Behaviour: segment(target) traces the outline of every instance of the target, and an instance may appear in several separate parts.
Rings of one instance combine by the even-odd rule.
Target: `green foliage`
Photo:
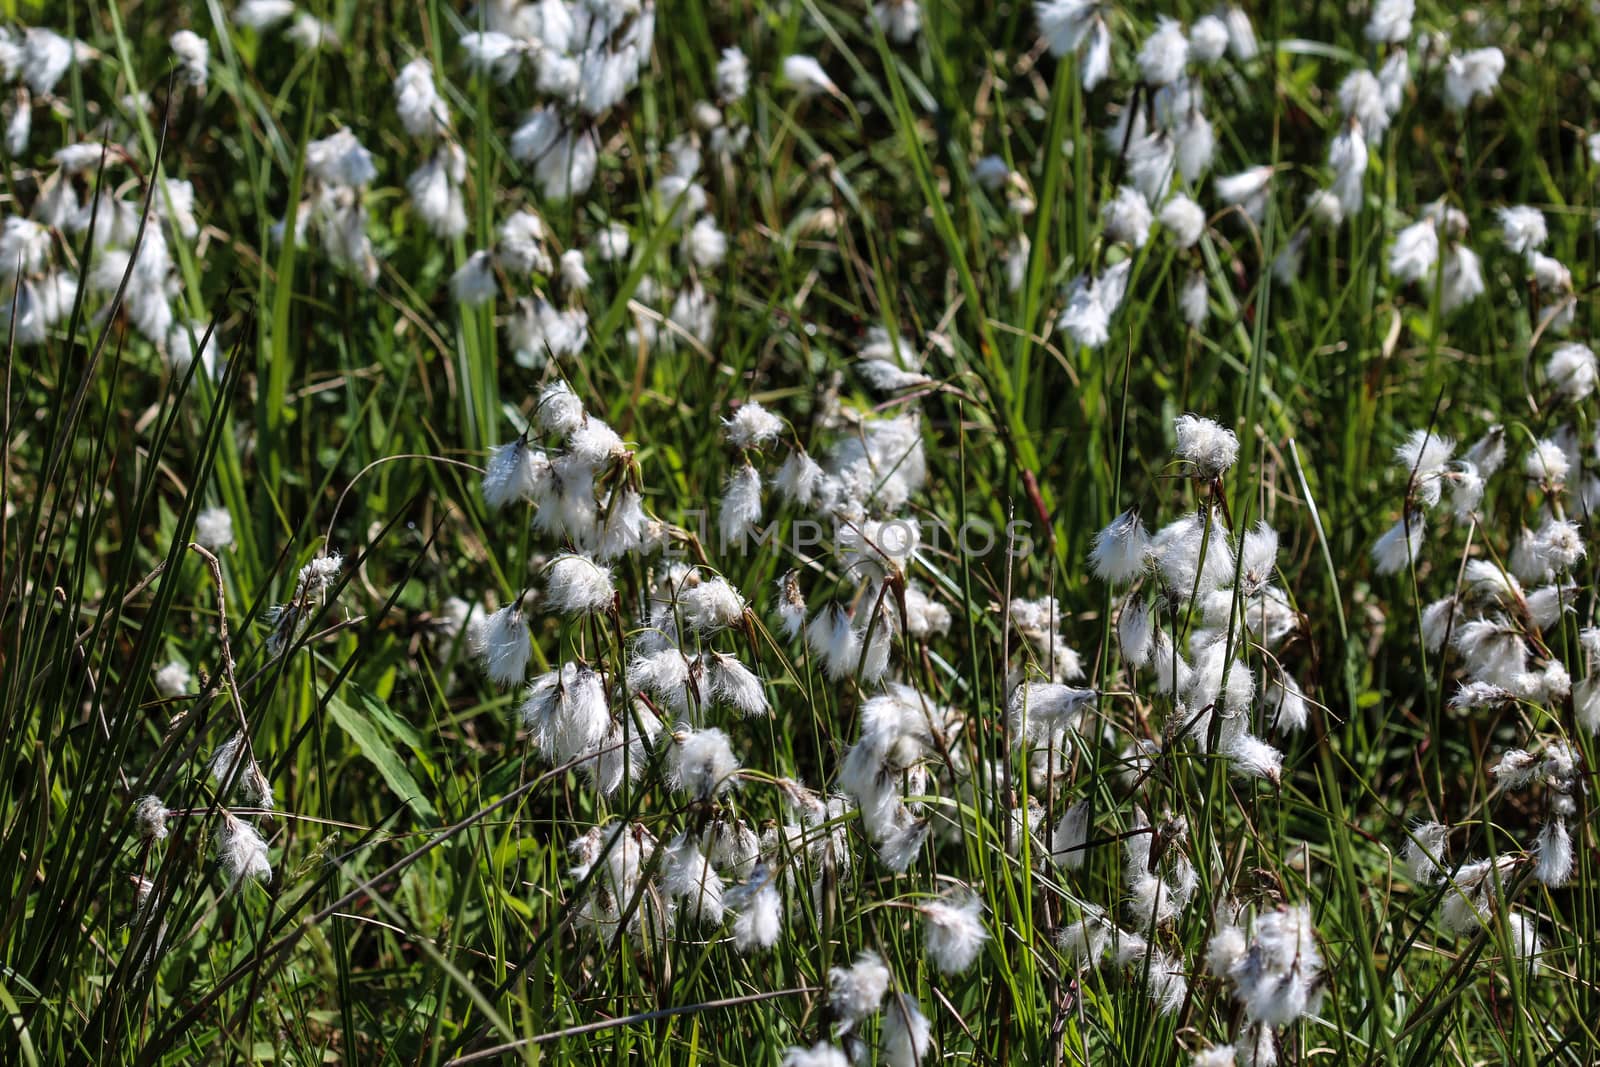
[[[11,161],[10,213],[36,194],[21,172],[59,145],[109,136],[129,143],[149,197],[156,174],[193,181],[203,236],[176,254],[184,315],[221,339],[222,373],[177,372],[121,318],[77,306],[40,347],[8,347],[0,618],[0,1063],[598,1062],[778,1064],[785,1048],[825,1037],[827,971],[871,947],[933,1021],[940,1062],[1171,1065],[1238,1029],[1238,1009],[1199,966],[1223,896],[1309,905],[1327,963],[1323,1011],[1288,1031],[1281,1062],[1588,1064],[1600,1042],[1600,913],[1588,797],[1578,797],[1573,886],[1507,889],[1540,916],[1544,969],[1525,971],[1503,922],[1453,936],[1434,922],[1444,890],[1413,885],[1396,856],[1419,818],[1466,828],[1474,856],[1528,848],[1537,813],[1486,774],[1496,752],[1572,723],[1571,706],[1457,714],[1447,707],[1455,671],[1419,639],[1421,609],[1452,590],[1467,547],[1499,554],[1540,503],[1527,488],[1492,488],[1496,528],[1446,532],[1409,574],[1375,575],[1368,548],[1400,514],[1407,487],[1390,454],[1411,430],[1432,426],[1467,441],[1495,421],[1522,447],[1566,421],[1592,437],[1592,408],[1538,405],[1536,308],[1522,262],[1492,240],[1492,207],[1531,202],[1553,219],[1549,252],[1575,271],[1578,337],[1594,327],[1595,176],[1580,135],[1593,125],[1594,16],[1544,5],[1424,6],[1417,23],[1471,41],[1475,25],[1503,29],[1509,70],[1493,98],[1457,117],[1440,106],[1427,69],[1373,161],[1359,222],[1309,235],[1299,282],[1275,286],[1268,267],[1301,225],[1309,174],[1339,122],[1338,79],[1379,56],[1344,5],[1259,5],[1263,57],[1207,75],[1220,170],[1270,163],[1285,177],[1260,228],[1219,217],[1193,254],[1157,238],[1135,255],[1129,295],[1103,350],[1077,349],[1054,326],[1065,284],[1109,262],[1096,218],[1124,167],[1099,136],[1116,91],[1082,92],[1073,62],[1043,54],[1028,5],[927,3],[917,43],[892,45],[855,4],[663,2],[642,83],[605,128],[600,180],[580,204],[541,203],[506,141],[527,100],[465,73],[456,41],[477,16],[437,1],[308,4],[342,33],[339,50],[312,54],[232,24],[223,5],[89,2],[7,10],[95,45],[35,119],[33,156]],[[1031,523],[1032,555],[927,550],[913,574],[955,617],[947,641],[904,644],[905,679],[969,716],[963,753],[974,768],[1005,764],[1008,673],[1026,662],[1005,607],[1013,597],[1055,595],[1117,735],[1158,736],[1169,702],[1121,688],[1110,593],[1085,564],[1093,534],[1128,506],[1167,522],[1206,496],[1171,465],[1173,418],[1193,410],[1239,430],[1241,459],[1223,487],[1236,530],[1263,518],[1281,533],[1280,579],[1304,625],[1295,654],[1317,707],[1276,785],[1231,777],[1220,759],[1195,753],[1159,765],[1151,795],[1186,820],[1200,888],[1164,946],[1188,966],[1191,995],[1177,1015],[1157,1014],[1135,976],[1075,967],[1054,937],[1086,904],[1120,898],[1129,795],[1101,745],[1073,754],[1073,799],[1095,803],[1104,840],[1074,872],[1007,852],[1004,808],[1029,802],[1028,776],[984,772],[981,796],[930,798],[954,832],[902,876],[879,864],[853,813],[839,819],[858,858],[825,881],[820,907],[797,884],[785,933],[770,953],[747,956],[683,922],[672,945],[600,939],[577,923],[589,880],[571,875],[567,843],[606,818],[639,819],[665,841],[698,814],[656,776],[604,800],[576,774],[541,763],[517,731],[517,694],[490,687],[444,619],[448,597],[501,606],[536,584],[551,551],[518,515],[485,509],[475,468],[530,421],[540,386],[559,375],[631,444],[650,511],[672,522],[713,506],[733,465],[718,421],[749,398],[783,414],[799,442],[822,452],[825,409],[922,411],[930,470],[918,517]],[[826,679],[800,644],[776,635],[776,581],[794,562],[782,550],[713,559],[754,609],[740,652],[764,663],[774,718],[729,729],[752,775],[728,802],[754,825],[787,817],[769,775],[830,784],[868,689]],[[454,304],[448,278],[521,205],[537,207],[565,247],[588,248],[611,219],[632,228],[635,263],[594,263],[587,351],[557,368],[523,368],[505,346],[493,311]],[[727,165],[706,156],[708,208],[731,239],[727,261],[699,279],[720,305],[714,342],[651,352],[636,340],[646,278],[682,283],[671,209],[653,190],[728,44],[752,58],[748,148]],[[304,146],[348,124],[381,160],[368,207],[382,270],[371,289],[269,229],[305,189]],[[393,114],[393,75],[417,55],[433,58],[471,165],[466,236],[434,239],[405,202],[403,178],[421,158]],[[1490,295],[1452,317],[1384,267],[1392,233],[1441,196],[1472,218]],[[224,794],[206,764],[242,720],[274,789],[271,883],[230,887],[214,856]],[[979,890],[991,938],[976,968],[945,976],[927,962],[912,904],[957,880]],[[881,324],[914,340],[934,381],[919,396],[883,401],[849,369],[865,330]],[[345,555],[338,577],[282,656],[269,655],[270,606],[292,601],[300,568],[327,551]],[[604,626],[534,618],[535,669],[580,657],[615,668],[626,653]],[[212,41],[210,88],[175,91],[167,37],[186,26]],[[786,92],[776,70],[794,51],[818,55],[852,102]],[[1592,552],[1573,613],[1546,637],[1570,666],[1594,614]],[[1111,11],[1119,87],[1159,7]],[[1024,178],[1036,210],[1017,214],[973,172],[993,152]],[[190,546],[200,512],[226,508],[235,534],[216,571]],[[1175,297],[1189,269],[1204,272],[1212,318],[1204,332],[1184,326]],[[147,792],[173,810],[165,840],[140,839],[131,813]],[[649,568],[633,559],[615,568],[624,604],[643,599]],[[193,671],[185,694],[161,697],[151,678],[173,660]],[[1018,287],[1006,286],[1005,250],[1022,235],[1033,251]],[[149,110],[116,104],[144,90]]]

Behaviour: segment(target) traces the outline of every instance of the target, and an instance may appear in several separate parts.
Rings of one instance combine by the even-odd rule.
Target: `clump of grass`
[[[250,0],[228,7],[23,7],[0,35],[8,173],[0,277],[7,356],[0,625],[1,1062],[703,1060],[830,1067],[846,1063],[1586,1062],[1595,1043],[1594,840],[1587,785],[1600,711],[1590,510],[1600,486],[1594,410],[1595,129],[1581,102],[1594,44],[1541,12],[1380,1],[1363,10],[1122,7],[1072,0],[1017,7],[545,3],[311,5]]]

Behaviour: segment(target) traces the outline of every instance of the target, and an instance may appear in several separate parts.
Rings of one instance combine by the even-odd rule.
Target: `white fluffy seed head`
[[[449,109],[435,87],[432,62],[423,56],[412,61],[402,68],[393,84],[397,110],[403,126],[409,135],[415,138],[430,138],[446,133],[449,125]]]
[[[727,735],[715,728],[697,730],[681,726],[673,735],[673,746],[668,763],[673,783],[696,799],[705,800],[724,792],[734,785],[739,765],[732,752]]]
[[[724,911],[724,889],[722,881],[696,842],[681,834],[669,844],[666,851],[663,889],[668,896],[678,901],[680,912],[702,926],[715,927],[722,923]]]
[[[1173,242],[1180,248],[1187,249],[1197,244],[1204,232],[1206,219],[1203,209],[1193,200],[1183,193],[1175,193],[1163,206],[1159,215],[1159,221],[1171,234]]]
[[[1402,851],[1402,860],[1406,863],[1413,881],[1420,885],[1433,885],[1442,875],[1442,862],[1447,856],[1448,827],[1436,822],[1427,822],[1412,827]]]
[[[784,429],[782,420],[753,399],[742,404],[732,417],[724,421],[725,435],[730,444],[739,449],[761,448],[775,441]]]
[[[1507,249],[1516,255],[1524,255],[1543,246],[1548,236],[1545,219],[1538,209],[1526,205],[1502,206],[1495,211],[1501,227],[1502,239]]]
[[[1537,840],[1535,851],[1536,862],[1534,868],[1535,877],[1542,883],[1551,887],[1561,887],[1571,879],[1574,863],[1573,845],[1564,818],[1556,817],[1548,820],[1542,828]]]
[[[743,544],[752,528],[760,522],[763,510],[761,495],[762,485],[760,475],[752,464],[745,463],[730,474],[724,484],[724,493],[719,505],[718,518],[721,546],[725,549]]]
[[[745,717],[760,717],[771,714],[760,677],[732,655],[714,652],[708,655],[705,673],[712,698],[738,710]]]
[[[177,661],[171,661],[155,672],[153,682],[158,693],[164,698],[170,699],[187,694],[192,681],[191,673],[186,665]]]
[[[541,393],[534,421],[542,432],[558,437],[565,437],[575,432],[584,422],[584,411],[582,403],[566,383],[558,380],[546,386]]]
[[[222,814],[222,822],[215,834],[219,861],[231,888],[237,888],[244,880],[249,879],[265,883],[272,879],[272,869],[266,842],[252,825],[224,810]]]
[[[557,557],[550,565],[546,575],[546,600],[555,611],[570,615],[599,614],[609,611],[613,606],[615,592],[611,570],[582,555],[568,554]]]
[[[530,685],[519,709],[519,717],[534,746],[552,763],[563,763],[595,752],[604,742],[614,726],[606,700],[604,684],[596,671],[569,661],[560,668],[541,675]]]
[[[1493,46],[1447,56],[1445,64],[1444,93],[1446,102],[1453,110],[1464,110],[1478,97],[1491,94],[1497,86],[1505,65],[1504,53],[1498,48]]]
[[[912,997],[905,993],[895,992],[891,996],[883,1014],[882,1033],[882,1062],[888,1067],[916,1067],[932,1047],[932,1026]]]
[[[967,891],[922,906],[925,940],[930,959],[938,970],[948,974],[961,973],[972,965],[989,936],[982,922],[982,900],[973,893]]]
[[[836,681],[852,676],[860,663],[862,645],[861,636],[852,626],[850,618],[839,605],[828,605],[821,609],[806,627],[806,643],[829,678]]]
[[[234,538],[231,514],[224,507],[212,507],[202,511],[195,517],[194,534],[195,541],[205,547],[213,549],[225,548],[232,545]]]
[[[862,952],[851,967],[834,967],[828,973],[828,1006],[834,1017],[839,1020],[843,1028],[849,1029],[878,1010],[889,988],[891,975],[881,957],[876,952]]]
[[[1051,844],[1051,857],[1056,864],[1068,869],[1078,869],[1082,867],[1088,856],[1087,843],[1091,826],[1091,804],[1087,801],[1081,801],[1067,809],[1054,827]]]
[[[1196,1051],[1190,1062],[1190,1067],[1235,1067],[1237,1062],[1235,1046],[1231,1044],[1206,1047]]]
[[[1531,914],[1518,910],[1507,912],[1506,923],[1510,952],[1522,965],[1536,970],[1540,964],[1539,956],[1543,950],[1542,943],[1537,931],[1537,921]]]
[[[1252,735],[1245,733],[1240,735],[1223,749],[1224,755],[1229,759],[1231,768],[1246,777],[1264,779],[1277,784],[1281,776],[1282,768],[1282,753],[1268,743]]]
[[[804,626],[807,613],[807,604],[799,583],[797,572],[791,570],[783,575],[778,581],[778,613],[784,638],[792,641],[800,632]]]
[[[1169,592],[1183,600],[1196,595],[1203,597],[1214,590],[1226,588],[1231,582],[1234,572],[1233,552],[1219,512],[1214,509],[1209,515],[1190,513],[1162,528],[1150,541],[1151,557]]]
[[[1570,467],[1570,461],[1565,451],[1557,441],[1547,438],[1538,441],[1524,460],[1524,472],[1529,479],[1555,491],[1563,486]]]
[[[819,491],[826,476],[821,466],[805,452],[797,449],[788,455],[775,478],[774,485],[781,498],[800,507],[813,507],[819,500]]]
[[[784,80],[804,97],[820,93],[838,94],[838,91],[833,81],[815,58],[807,55],[790,55],[783,60],[782,69]]]
[[[1176,453],[1179,458],[1192,464],[1200,477],[1208,480],[1217,478],[1232,466],[1238,455],[1239,444],[1235,434],[1210,419],[1193,415],[1179,416],[1175,423],[1177,442]]]
[[[1396,235],[1390,249],[1388,263],[1390,273],[1400,282],[1421,283],[1431,277],[1439,256],[1439,239],[1437,225],[1432,219],[1425,218],[1400,230]]]
[[[1425,527],[1421,512],[1413,512],[1398,520],[1374,544],[1371,551],[1375,571],[1381,575],[1395,574],[1406,568],[1417,556],[1423,542]]]
[[[1121,514],[1094,536],[1090,557],[1090,565],[1095,574],[1103,580],[1112,583],[1124,583],[1138,576],[1147,567],[1151,548],[1151,540],[1140,517],[1132,510]]]
[[[1149,204],[1144,195],[1130,186],[1121,186],[1116,196],[1103,205],[1100,215],[1108,238],[1140,249],[1147,243],[1153,217]]]
[[[850,1060],[844,1051],[824,1041],[819,1041],[811,1047],[791,1046],[785,1049],[781,1062],[781,1067],[850,1067]]]
[[[1159,16],[1156,28],[1145,41],[1137,57],[1140,73],[1145,82],[1154,86],[1168,85],[1181,77],[1188,59],[1189,43],[1181,24],[1175,20],[1164,16]]]
[[[746,954],[771,948],[780,936],[782,927],[782,900],[778,888],[764,868],[758,868],[750,883],[754,888],[737,895],[731,891],[725,895],[725,903],[734,910],[733,934],[736,950]]]
[[[745,616],[746,604],[742,596],[723,577],[715,576],[684,590],[680,597],[682,615],[688,626],[697,633],[709,633],[735,625]]]
[[[163,840],[168,837],[167,821],[171,813],[156,795],[145,795],[136,802],[133,809],[134,820],[139,836],[148,841]]]
[[[626,448],[620,436],[607,424],[598,418],[587,417],[568,435],[567,446],[569,454],[573,459],[589,466],[592,471],[598,472],[626,454]]]
[[[519,604],[513,603],[491,614],[477,632],[477,643],[473,653],[482,661],[486,675],[493,683],[504,686],[516,685],[522,681],[531,653],[530,635],[526,619]]]

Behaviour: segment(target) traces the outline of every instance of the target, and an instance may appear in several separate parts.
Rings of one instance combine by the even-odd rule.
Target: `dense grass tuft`
[[[1589,786],[1600,714],[1592,506],[1600,502],[1594,313],[1600,161],[1595,14],[1578,4],[1209,5],[629,2],[8,3],[0,53],[6,160],[0,278],[6,356],[0,596],[0,1064],[632,1062],[765,1064],[1591,1064],[1600,1045],[1600,906]]]

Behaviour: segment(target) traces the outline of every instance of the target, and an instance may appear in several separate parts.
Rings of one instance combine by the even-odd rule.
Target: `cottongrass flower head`
[[[1308,907],[1300,905],[1276,909],[1256,917],[1249,943],[1235,931],[1224,930],[1214,937],[1208,955],[1208,967],[1231,982],[1235,997],[1251,1020],[1265,1027],[1287,1026],[1302,1016],[1316,1013],[1324,990],[1321,979],[1322,959]]]
[[[1205,480],[1215,480],[1230,468],[1237,459],[1239,444],[1235,434],[1212,420],[1194,415],[1179,416],[1175,423],[1177,442],[1176,453],[1180,459],[1192,464],[1198,476]]]
[[[1181,249],[1191,248],[1198,243],[1205,230],[1206,219],[1204,211],[1194,200],[1181,193],[1176,193],[1163,205],[1157,218],[1161,225],[1170,232],[1174,243]]]
[[[508,686],[519,684],[523,680],[532,651],[528,624],[520,600],[489,615],[477,632],[473,653],[482,662],[486,676],[497,685]]]
[[[1122,186],[1115,197],[1104,204],[1101,215],[1108,238],[1127,244],[1136,249],[1141,248],[1146,244],[1153,219],[1153,215],[1145,196],[1132,187]]]
[[[529,687],[518,712],[521,724],[528,731],[533,744],[551,763],[561,763],[592,754],[604,742],[613,724],[607,703],[604,684],[596,671],[577,663],[569,662],[536,678]],[[629,752],[630,757],[642,756],[643,752]]]
[[[169,833],[167,823],[171,813],[158,796],[152,795],[144,795],[136,802],[133,809],[133,814],[136,827],[141,838],[147,841],[165,840]]]
[[[1219,508],[1214,507],[1205,512],[1190,512],[1161,528],[1150,541],[1150,558],[1170,594],[1183,598],[1197,595],[1204,597],[1214,591],[1227,588],[1234,575],[1234,556]]]
[[[890,1067],[916,1067],[932,1048],[932,1026],[911,995],[897,992],[891,995],[883,1013],[882,1046],[883,1063]]]
[[[1524,460],[1524,472],[1528,479],[1551,492],[1559,492],[1563,487],[1570,469],[1570,462],[1567,452],[1557,440],[1545,438],[1537,441]]]
[[[585,555],[567,554],[558,557],[551,563],[546,574],[546,599],[552,609],[567,615],[601,614],[611,610],[614,604],[615,590],[610,568],[597,563]]]
[[[727,734],[716,728],[697,729],[682,726],[672,735],[673,747],[668,758],[668,771],[673,784],[697,800],[707,800],[726,791],[734,785],[740,766],[732,751]]]
[[[424,56],[407,63],[400,71],[393,84],[397,111],[403,127],[410,136],[421,139],[442,136],[448,132],[450,119],[447,105],[438,92],[434,82],[432,62]]]
[[[1515,254],[1524,255],[1542,247],[1548,238],[1547,226],[1543,215],[1538,209],[1525,205],[1498,207],[1496,215],[1501,227],[1502,239],[1507,249]]]
[[[1386,575],[1399,573],[1418,557],[1425,533],[1425,524],[1421,511],[1410,510],[1404,517],[1394,523],[1372,546],[1371,553],[1376,573]]]
[[[780,622],[780,631],[786,640],[794,640],[804,627],[808,611],[808,606],[800,585],[797,573],[791,569],[778,579],[778,601],[777,610]]]
[[[698,843],[682,834],[667,845],[662,887],[669,897],[677,901],[680,913],[699,925],[713,927],[721,925],[724,915],[723,883],[709,860],[700,849]]]
[[[1274,171],[1270,165],[1258,165],[1230,175],[1214,178],[1213,187],[1216,197],[1225,204],[1241,208],[1249,218],[1259,222],[1264,215],[1270,186]]]
[[[497,510],[511,503],[535,501],[543,495],[550,478],[550,460],[543,452],[532,447],[524,436],[491,449],[488,464],[481,483],[481,489],[485,504],[492,510]]]
[[[971,967],[989,936],[982,922],[982,899],[969,891],[959,891],[945,899],[924,904],[920,908],[924,921],[925,943],[931,960],[937,969],[948,974],[959,973]]]
[[[742,545],[750,531],[760,521],[764,511],[761,496],[762,484],[760,475],[752,463],[744,463],[732,471],[724,483],[724,490],[718,513],[719,533],[722,547]]]
[[[771,710],[765,695],[760,677],[733,656],[725,653],[713,652],[704,657],[705,675],[712,698],[733,708],[748,718],[767,716]]]
[[[1547,819],[1538,836],[1534,852],[1535,859],[1534,876],[1542,884],[1555,888],[1566,885],[1571,878],[1574,866],[1574,852],[1570,834],[1565,819],[1558,816]]]
[[[737,46],[730,46],[722,50],[716,69],[716,79],[719,95],[726,100],[735,100],[743,97],[747,94],[749,86],[749,60]]]
[[[1446,102],[1454,111],[1465,110],[1476,98],[1494,93],[1505,67],[1505,56],[1499,48],[1491,46],[1449,56],[1446,61],[1444,87]]]
[[[866,951],[859,954],[852,966],[831,968],[828,975],[828,1007],[834,1018],[838,1020],[842,1029],[847,1031],[877,1011],[889,989],[891,976],[881,957],[876,952]]]
[[[1235,1046],[1231,1044],[1212,1046],[1196,1051],[1190,1062],[1190,1067],[1236,1067],[1237,1062]]]
[[[1428,507],[1438,503],[1456,446],[1453,440],[1434,431],[1418,429],[1413,431],[1395,451],[1396,466],[1408,475],[1408,491]]]
[[[681,593],[679,597],[680,607],[684,620],[694,632],[705,634],[736,625],[743,620],[747,607],[745,600],[725,578],[714,576],[699,582]]]
[[[1198,330],[1204,327],[1210,313],[1209,290],[1205,276],[1201,271],[1193,270],[1188,273],[1181,286],[1179,294],[1179,308],[1185,322],[1192,330]]]
[[[1449,315],[1478,299],[1486,290],[1480,257],[1463,243],[1455,242],[1448,247],[1444,257],[1440,275],[1440,307],[1443,314]]]
[[[809,1048],[792,1046],[785,1049],[781,1061],[781,1067],[850,1067],[850,1060],[844,1051],[824,1041],[820,1041]]]
[[[1109,340],[1111,317],[1121,305],[1125,295],[1132,260],[1123,260],[1105,270],[1099,277],[1080,275],[1069,286],[1066,306],[1058,320],[1058,328],[1070,336],[1075,343],[1091,349],[1103,347]]]
[[[1552,351],[1545,365],[1545,378],[1557,396],[1572,402],[1581,401],[1594,392],[1600,374],[1594,352],[1586,345],[1574,342],[1560,344]]]
[[[783,60],[782,69],[784,80],[804,96],[808,96],[823,93],[836,96],[840,95],[838,88],[817,60],[810,55],[790,55]]]
[[[183,80],[204,93],[211,59],[211,46],[193,30],[179,30],[166,41],[178,60],[178,71]]]
[[[1188,59],[1189,42],[1180,23],[1165,16],[1158,16],[1156,28],[1145,41],[1137,58],[1141,76],[1146,83],[1156,86],[1168,85],[1181,77]]]
[[[782,927],[782,897],[770,870],[764,864],[756,867],[747,883],[730,888],[724,894],[724,904],[733,914],[732,930],[736,949],[742,953],[770,949],[778,940]]]
[[[916,348],[908,339],[881,326],[874,326],[869,329],[865,342],[858,351],[856,368],[872,387],[885,392],[890,392],[926,384],[932,380],[921,371],[921,358]]]
[[[241,732],[235,732],[212,752],[207,769],[213,781],[219,788],[228,786],[230,782],[239,799],[248,806],[264,809],[272,809],[274,802],[272,786],[258,762],[253,757],[245,735]]]
[[[541,432],[559,438],[568,437],[580,429],[586,420],[583,404],[566,382],[558,380],[549,384],[541,391],[534,418],[535,424]]]
[[[1440,244],[1437,224],[1431,219],[1424,218],[1401,229],[1396,235],[1389,252],[1388,263],[1390,274],[1401,282],[1420,283],[1431,277],[1438,260]]]
[[[452,275],[450,281],[451,294],[455,300],[469,307],[475,307],[490,301],[499,292],[499,283],[494,270],[494,258],[489,250],[477,250]]]
[[[917,34],[921,26],[921,9],[917,0],[880,0],[871,9],[871,20],[882,29],[891,42],[902,45],[910,42]]]
[[[266,615],[271,629],[267,642],[268,654],[275,656],[282,654],[296,638],[300,636],[314,608],[321,604],[325,595],[335,582],[342,568],[343,560],[339,553],[324,553],[307,562],[299,571],[292,596],[287,603],[273,606]]]
[[[246,879],[267,883],[271,881],[272,871],[267,844],[254,826],[223,809],[221,813],[222,821],[216,833],[216,845],[219,862],[231,889],[236,888]]]
[[[231,546],[234,540],[233,525],[231,515],[226,508],[215,507],[202,510],[196,516],[194,527],[194,538],[198,544],[209,549],[219,549]]]
[[[837,681],[850,677],[855,673],[861,659],[862,639],[844,608],[836,604],[830,604],[820,610],[806,627],[805,634],[807,647],[817,658],[827,676],[832,680]]]
[[[1053,862],[1069,870],[1081,868],[1087,859],[1088,850],[1087,845],[1091,823],[1091,806],[1089,801],[1081,801],[1066,810],[1053,828],[1050,845],[1050,855]]]
[[[1190,59],[1200,64],[1212,64],[1221,59],[1226,53],[1229,42],[1227,23],[1218,15],[1208,14],[1197,19],[1189,29],[1188,46]]]
[[[1364,32],[1369,41],[1382,43],[1404,43],[1411,35],[1415,4],[1414,0],[1375,0]]]
[[[1071,53],[1078,53],[1080,82],[1085,93],[1093,91],[1110,73],[1112,39],[1101,0],[1035,0],[1034,9],[1039,31],[1050,53],[1059,58]]]
[[[157,691],[163,698],[170,699],[186,695],[192,683],[192,676],[188,667],[179,661],[172,661],[163,666],[155,672],[153,683]]]

